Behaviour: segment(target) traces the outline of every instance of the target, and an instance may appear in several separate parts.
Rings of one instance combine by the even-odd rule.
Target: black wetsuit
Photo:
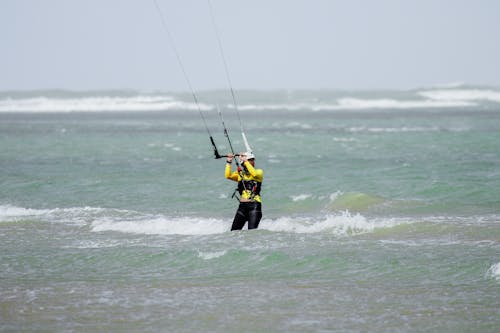
[[[260,202],[240,202],[238,209],[236,213],[232,224],[231,231],[236,230],[241,230],[244,226],[248,220],[248,229],[257,229],[260,221],[262,217],[262,206]]]

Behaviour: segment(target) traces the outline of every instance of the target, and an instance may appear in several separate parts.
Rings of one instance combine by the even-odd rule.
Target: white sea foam
[[[351,138],[334,137],[331,139],[335,142],[354,142],[357,140],[353,138]]]
[[[278,100],[272,103],[264,102],[258,94],[251,98],[253,102],[239,105],[239,109],[243,111],[269,111],[276,110],[295,111],[304,110],[317,111],[391,109],[411,109],[467,107],[480,105],[482,101],[500,103],[500,91],[492,89],[478,88],[467,88],[456,86],[439,88],[423,89],[419,91],[405,93],[404,98],[400,98],[401,92],[388,92],[385,96],[378,94],[376,98],[368,97],[361,92],[346,93],[327,100],[316,98],[303,99],[298,97],[294,100],[293,96],[282,101]],[[42,92],[40,96],[35,95],[21,98],[5,97],[0,97],[0,112],[36,112],[40,113],[53,112],[91,112],[114,111],[154,111],[177,110],[198,110],[197,104],[190,100],[185,101],[171,95],[138,94],[131,96],[110,96],[102,95],[86,96],[46,97]],[[309,129],[311,125],[294,122],[288,122],[285,127]],[[215,104],[199,103],[200,109],[204,111],[215,110]],[[227,108],[233,108],[233,105],[226,105]]]
[[[415,100],[400,100],[388,98],[378,99],[369,99],[345,97],[338,99],[336,104],[330,103],[299,103],[289,104],[285,103],[267,104],[246,104],[239,107],[242,110],[254,111],[267,110],[280,110],[295,111],[300,110],[323,111],[348,110],[390,109],[412,109],[435,108],[441,108],[464,107],[477,105],[473,101],[463,100],[435,100],[431,99]],[[292,122],[289,127],[294,125]]]
[[[199,217],[171,217],[164,215],[158,215],[146,214],[129,210],[89,207],[60,208],[50,209],[32,209],[0,204],[0,222],[15,223],[19,221],[41,221],[51,223],[60,223],[82,227],[89,227],[92,232],[104,232],[111,231],[138,234],[165,235],[209,235],[229,232],[232,218],[222,219]],[[345,211],[343,212],[323,215],[298,217],[286,216],[274,219],[264,218],[261,222],[259,228],[267,231],[305,234],[314,233],[327,233],[340,236],[354,235],[374,232],[378,229],[391,228],[398,225],[414,223],[414,218],[367,218],[359,214],[353,214]],[[445,218],[435,217],[425,219],[437,223],[446,223],[460,219],[457,217],[449,217]],[[500,264],[490,269],[492,276],[500,277]],[[342,193],[335,193],[331,195],[330,200],[334,200]],[[492,219],[497,222],[497,218],[487,218],[484,223],[491,223]],[[95,246],[91,244],[83,244],[83,246]],[[476,217],[473,223],[477,223]]]
[[[126,220],[105,217],[97,219],[91,223],[91,230],[95,232],[111,231],[115,231],[127,233],[144,234],[169,235],[202,235],[217,234],[229,231],[228,222],[223,220],[192,217],[168,217],[160,216],[158,217],[145,217],[136,219]]]
[[[35,209],[12,206],[13,205],[0,205],[0,221],[5,222],[14,222],[26,220],[37,220],[54,223],[63,223],[81,225],[85,225],[97,216],[108,214],[128,215],[131,212],[119,210],[90,207],[56,208],[52,209]]]
[[[435,90],[420,91],[418,94],[431,100],[435,101],[448,102],[452,103],[455,102],[459,102],[470,103],[474,101],[488,101],[500,103],[500,91],[477,89],[433,89]]]
[[[371,99],[349,98],[343,98],[339,100],[338,109],[404,109],[427,108],[439,108],[460,107],[471,106],[475,103],[457,100],[455,101],[441,100],[399,100],[387,98],[381,99]]]
[[[299,195],[291,195],[290,197],[294,202],[303,201],[307,199],[312,197],[312,195],[310,194],[301,194]]]
[[[487,276],[490,278],[492,278],[498,281],[500,281],[500,263],[496,263],[489,268],[487,272]]]
[[[0,220],[5,222],[10,221],[15,221],[31,217],[35,217],[49,213],[52,210],[41,210],[33,209],[18,207],[10,205],[0,205]]]
[[[353,133],[404,133],[433,132],[437,132],[442,130],[441,128],[436,126],[424,127],[409,127],[405,126],[401,127],[368,127],[363,126],[359,127],[352,127],[346,128],[346,131]],[[459,129],[446,129],[450,131],[455,131],[464,130],[463,128]]]
[[[118,240],[107,239],[105,240],[84,240],[80,241],[74,245],[65,246],[65,247],[70,248],[85,249],[89,249],[108,248],[115,247],[123,245],[124,241],[122,240],[118,241]]]
[[[91,223],[91,230],[94,232],[114,231],[119,232],[139,234],[170,235],[204,235],[217,234],[229,232],[230,228],[230,220],[193,217],[162,217],[149,218],[145,217],[140,219],[122,220],[118,218],[111,218],[105,217],[97,219]],[[369,220],[360,214],[352,215],[347,211],[339,215],[328,215],[322,218],[300,217],[283,217],[276,219],[263,219],[259,227],[262,230],[266,230],[276,232],[284,232],[304,234],[315,233],[329,233],[340,236],[354,235],[372,232],[378,228],[386,228],[402,223],[392,219],[382,220]],[[200,254],[200,256],[206,259],[223,255],[224,254]]]
[[[205,252],[199,251],[198,254],[199,257],[205,260],[209,260],[213,259],[218,258],[226,254],[228,252],[225,250],[221,251],[209,252]]]
[[[62,223],[83,226],[89,225],[92,232],[100,232],[113,231],[126,233],[166,235],[205,235],[225,233],[230,230],[231,219],[221,219],[197,217],[171,217],[159,215],[142,214],[134,211],[89,207],[42,209],[31,209],[7,205],[0,205],[0,222],[13,222],[25,220],[37,220],[55,223]],[[398,223],[391,220],[369,220],[358,214],[352,215],[348,212],[344,212],[339,215],[327,215],[323,217],[283,217],[276,219],[262,219],[260,229],[279,232],[304,233],[319,233],[326,232],[338,235],[356,234],[370,232],[377,228],[390,227]],[[306,194],[299,198],[304,198],[309,196]]]
[[[347,211],[337,215],[328,215],[320,219],[305,217],[284,217],[273,220],[267,220],[263,221],[261,228],[266,230],[282,232],[301,233],[329,233],[340,236],[363,234],[372,232],[378,228],[384,228],[391,227],[400,223],[400,222],[391,219],[383,220],[369,220],[359,214],[352,215]]]
[[[196,104],[177,100],[170,96],[142,96],[123,97],[110,97],[106,96],[94,97],[65,98],[38,97],[19,99],[5,98],[0,100],[0,112],[35,112],[39,113],[54,112],[90,112],[113,111],[153,111],[176,110],[197,110]],[[212,107],[200,102],[200,110],[211,110]]]
[[[500,103],[500,91],[491,89],[469,88],[461,88],[461,84],[452,84],[447,86],[437,87],[433,89],[422,90],[415,93],[414,97],[408,97],[401,99],[392,97],[390,93],[385,97],[376,98],[358,97],[354,95],[341,96],[331,102],[322,102],[315,99],[307,102],[301,101],[289,103],[248,104],[239,106],[243,110],[286,110],[290,111],[303,110],[319,111],[338,110],[358,110],[381,109],[414,109],[437,108],[451,108],[476,106],[482,101],[486,101]]]

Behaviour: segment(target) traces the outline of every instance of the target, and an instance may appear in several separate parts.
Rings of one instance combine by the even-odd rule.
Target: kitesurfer
[[[252,152],[247,152],[238,154],[242,167],[232,172],[232,161],[235,156],[232,154],[227,154],[227,161],[225,169],[225,177],[238,183],[238,190],[240,196],[239,200],[240,204],[233,220],[231,230],[241,230],[248,220],[248,229],[257,229],[262,216],[262,207],[260,192],[263,180],[263,169],[255,169],[255,157]]]

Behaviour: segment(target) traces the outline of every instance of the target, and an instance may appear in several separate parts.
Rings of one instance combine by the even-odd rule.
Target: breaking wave
[[[159,218],[122,221],[106,218],[100,219],[92,222],[91,227],[93,232],[114,231],[129,233],[169,235],[171,234],[180,235],[201,235],[218,234],[230,231],[229,230],[231,220],[191,217],[157,217]],[[394,220],[380,221],[375,220],[371,221],[359,214],[352,215],[346,211],[338,215],[328,215],[320,218],[304,217],[283,217],[275,219],[262,219],[259,229],[268,231],[306,234],[311,233],[328,233],[339,236],[362,234],[374,231],[377,228],[382,228],[391,227],[397,224]]]
[[[500,263],[496,263],[489,268],[487,272],[487,277],[500,281]]]
[[[0,205],[0,224],[23,223],[59,223],[87,229],[91,232],[99,233],[106,232],[114,232],[143,235],[174,235],[197,236],[230,233],[232,217],[224,218],[215,218],[196,216],[170,216],[162,214],[150,214],[129,210],[93,207],[56,208],[52,209],[35,209],[19,207],[8,205]],[[306,216],[295,216],[291,215],[274,218],[264,218],[259,225],[259,231],[301,234],[326,234],[341,237],[383,232],[393,230],[395,234],[402,232],[420,230],[424,233],[431,231],[439,232],[443,228],[453,228],[453,221],[459,221],[457,225],[462,226],[471,223],[480,227],[478,217],[470,218],[451,217],[447,218],[439,217],[430,217],[417,219],[409,217],[367,217],[359,213],[352,213],[347,209],[342,211],[336,210]],[[342,194],[335,194],[329,199],[345,208],[344,198],[349,202],[354,197],[360,198],[358,194],[350,194],[346,197]],[[500,279],[500,265],[492,266],[488,274],[496,279]],[[498,216],[484,217],[486,226],[498,220]]]
[[[195,103],[181,101],[169,96],[142,96],[125,97],[97,96],[74,98],[37,97],[18,99],[6,98],[0,99],[0,112],[34,112],[38,113],[57,112],[81,112],[124,111],[154,111],[177,110],[198,110]],[[200,110],[209,110],[213,107],[200,103]]]
[[[420,91],[418,94],[433,101],[443,101],[452,103],[453,101],[464,102],[488,101],[493,102],[500,103],[500,91],[497,91],[489,89],[434,89],[436,90]]]
[[[52,223],[62,223],[89,227],[91,232],[105,232],[110,231],[137,234],[162,235],[203,235],[220,234],[230,231],[231,219],[183,216],[173,217],[162,215],[145,214],[133,211],[102,208],[86,207],[44,209],[31,209],[6,205],[0,205],[0,222],[7,223],[13,223],[23,221],[40,221]],[[359,214],[353,214],[346,211],[338,213],[312,217],[297,217],[287,216],[274,219],[262,219],[259,229],[269,231],[295,233],[328,233],[341,236],[346,235],[353,235],[371,232],[378,228],[385,228],[407,222],[390,219],[379,219],[371,220]]]
[[[500,90],[492,88],[482,88],[462,86],[452,86],[448,87],[437,87],[412,91],[364,91],[352,92],[332,91],[328,92],[320,91],[291,91],[285,96],[269,98],[267,92],[243,91],[239,93],[246,102],[241,102],[238,108],[244,111],[271,111],[275,110],[294,111],[376,110],[380,109],[389,110],[484,107],[492,104],[496,105],[500,103]],[[158,111],[177,110],[197,110],[197,106],[187,95],[177,94],[157,94],[121,92],[111,93],[104,92],[86,93],[66,92],[50,93],[33,91],[24,93],[18,92],[0,92],[0,112],[12,112],[16,113],[29,112],[39,113],[60,112]],[[204,93],[204,97],[199,105],[202,111],[215,110],[217,104],[221,103],[220,97],[216,92],[212,93]],[[225,104],[226,108],[233,108],[233,104]]]

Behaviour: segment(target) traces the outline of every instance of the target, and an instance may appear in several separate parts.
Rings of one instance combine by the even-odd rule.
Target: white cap
[[[254,156],[253,152],[250,151],[245,153],[245,157],[248,159],[253,159],[255,158],[255,154]]]

